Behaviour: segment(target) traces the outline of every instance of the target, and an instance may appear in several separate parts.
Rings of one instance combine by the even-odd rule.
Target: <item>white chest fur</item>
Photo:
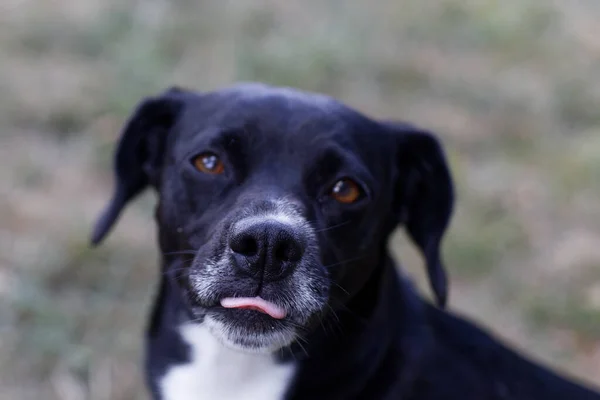
[[[160,384],[163,400],[275,400],[282,399],[294,373],[294,364],[277,364],[271,355],[261,354],[250,354],[237,351],[225,347],[215,339],[205,326],[188,324],[181,327],[182,338],[189,344],[191,353],[191,362],[171,367],[164,376]]]

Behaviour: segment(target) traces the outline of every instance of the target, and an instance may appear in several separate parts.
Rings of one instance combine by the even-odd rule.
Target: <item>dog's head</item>
[[[358,293],[386,256],[387,238],[396,226],[403,225],[424,256],[433,289],[439,306],[445,305],[447,294],[446,276],[440,258],[440,242],[449,221],[453,203],[452,182],[441,147],[434,136],[408,125],[375,121],[325,96],[256,84],[245,84],[205,94],[174,88],[142,102],[125,126],[115,157],[116,188],[113,198],[95,228],[91,242],[98,244],[114,224],[126,203],[150,185],[158,192],[157,219],[165,272],[174,278],[194,318],[208,325],[213,334],[226,344],[244,350],[271,351],[287,345],[316,324],[330,309],[342,306]]]

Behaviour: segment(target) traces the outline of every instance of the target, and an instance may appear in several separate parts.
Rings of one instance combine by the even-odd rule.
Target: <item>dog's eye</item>
[[[217,155],[213,153],[209,152],[205,152],[200,154],[193,159],[193,164],[196,169],[204,173],[211,174],[220,174],[224,172],[224,165]]]
[[[338,202],[346,204],[350,204],[355,202],[362,196],[362,191],[360,187],[357,183],[347,177],[336,182],[333,186],[331,190],[330,195]]]

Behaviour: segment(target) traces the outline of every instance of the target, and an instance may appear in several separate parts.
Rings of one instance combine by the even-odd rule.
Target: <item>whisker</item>
[[[321,327],[326,335],[328,334],[327,328],[326,328],[324,324],[324,320],[322,319],[320,319],[319,322]]]
[[[282,348],[280,349],[279,350],[280,355],[283,359],[288,353],[295,361],[299,361],[298,360],[294,351],[292,351],[288,349],[287,348],[284,354],[284,348]]]
[[[163,276],[173,277],[177,278],[182,277],[186,270],[184,269],[179,269],[177,270],[171,271],[167,271],[163,272]]]
[[[334,285],[343,291],[345,294],[350,295],[350,293],[340,285],[334,281],[332,279],[331,284]]]
[[[191,322],[193,323],[196,322],[202,322],[204,320],[204,316],[197,318],[193,318],[188,321]]]
[[[178,251],[162,253],[164,256],[179,255],[196,255],[197,251],[193,250],[185,250],[181,251]]]
[[[329,268],[341,265],[342,264],[343,264],[354,261],[359,260],[365,257],[366,256],[360,256],[358,257],[352,258],[341,261],[336,263],[330,264],[324,266],[325,268]]]
[[[176,261],[175,265],[178,265],[169,268],[165,271],[162,272],[162,275],[165,276],[173,274],[173,275],[177,276],[179,276],[175,274],[178,272],[184,272],[188,270],[190,266],[191,265],[187,264],[195,259],[191,258],[189,259],[180,259]]]
[[[301,340],[305,342],[306,345],[307,341],[300,336],[298,336],[296,342],[297,345],[301,348],[305,355],[306,356],[308,357],[309,355],[305,347],[302,345]]]
[[[368,321],[362,316],[358,314],[351,309],[345,304],[341,302],[337,301],[335,305],[339,310],[339,311],[343,311],[343,312],[348,314],[354,318],[359,322],[364,324]]]
[[[332,315],[335,319],[337,322],[341,322],[340,321],[339,317],[333,308],[332,306],[327,303],[326,305],[330,310]]]
[[[182,267],[176,267],[170,268],[165,271],[162,272],[162,275],[166,275],[170,273],[185,271],[189,270],[189,266],[184,266]],[[187,260],[190,261],[192,260]]]
[[[291,325],[301,331],[304,332],[308,329],[304,326],[291,321],[287,321],[287,323]]]
[[[345,225],[351,222],[352,221],[348,220],[347,221],[337,224],[331,226],[316,230],[315,233],[319,233],[334,229]]]
[[[335,320],[328,318],[327,318],[322,321],[321,325],[323,328],[325,333],[334,337],[343,336],[343,331],[341,327],[341,324]]]
[[[305,344],[308,345],[308,342],[309,344],[307,337],[306,339],[303,335],[299,335],[295,338],[299,341],[300,341]]]

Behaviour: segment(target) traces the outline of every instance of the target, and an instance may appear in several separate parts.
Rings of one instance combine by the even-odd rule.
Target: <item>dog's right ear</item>
[[[114,224],[127,203],[151,184],[156,186],[158,182],[167,135],[174,125],[183,106],[185,90],[174,87],[157,96],[145,99],[139,104],[125,125],[114,158],[115,189],[111,200],[97,221],[93,230],[91,238],[92,245],[97,245],[103,240]]]

